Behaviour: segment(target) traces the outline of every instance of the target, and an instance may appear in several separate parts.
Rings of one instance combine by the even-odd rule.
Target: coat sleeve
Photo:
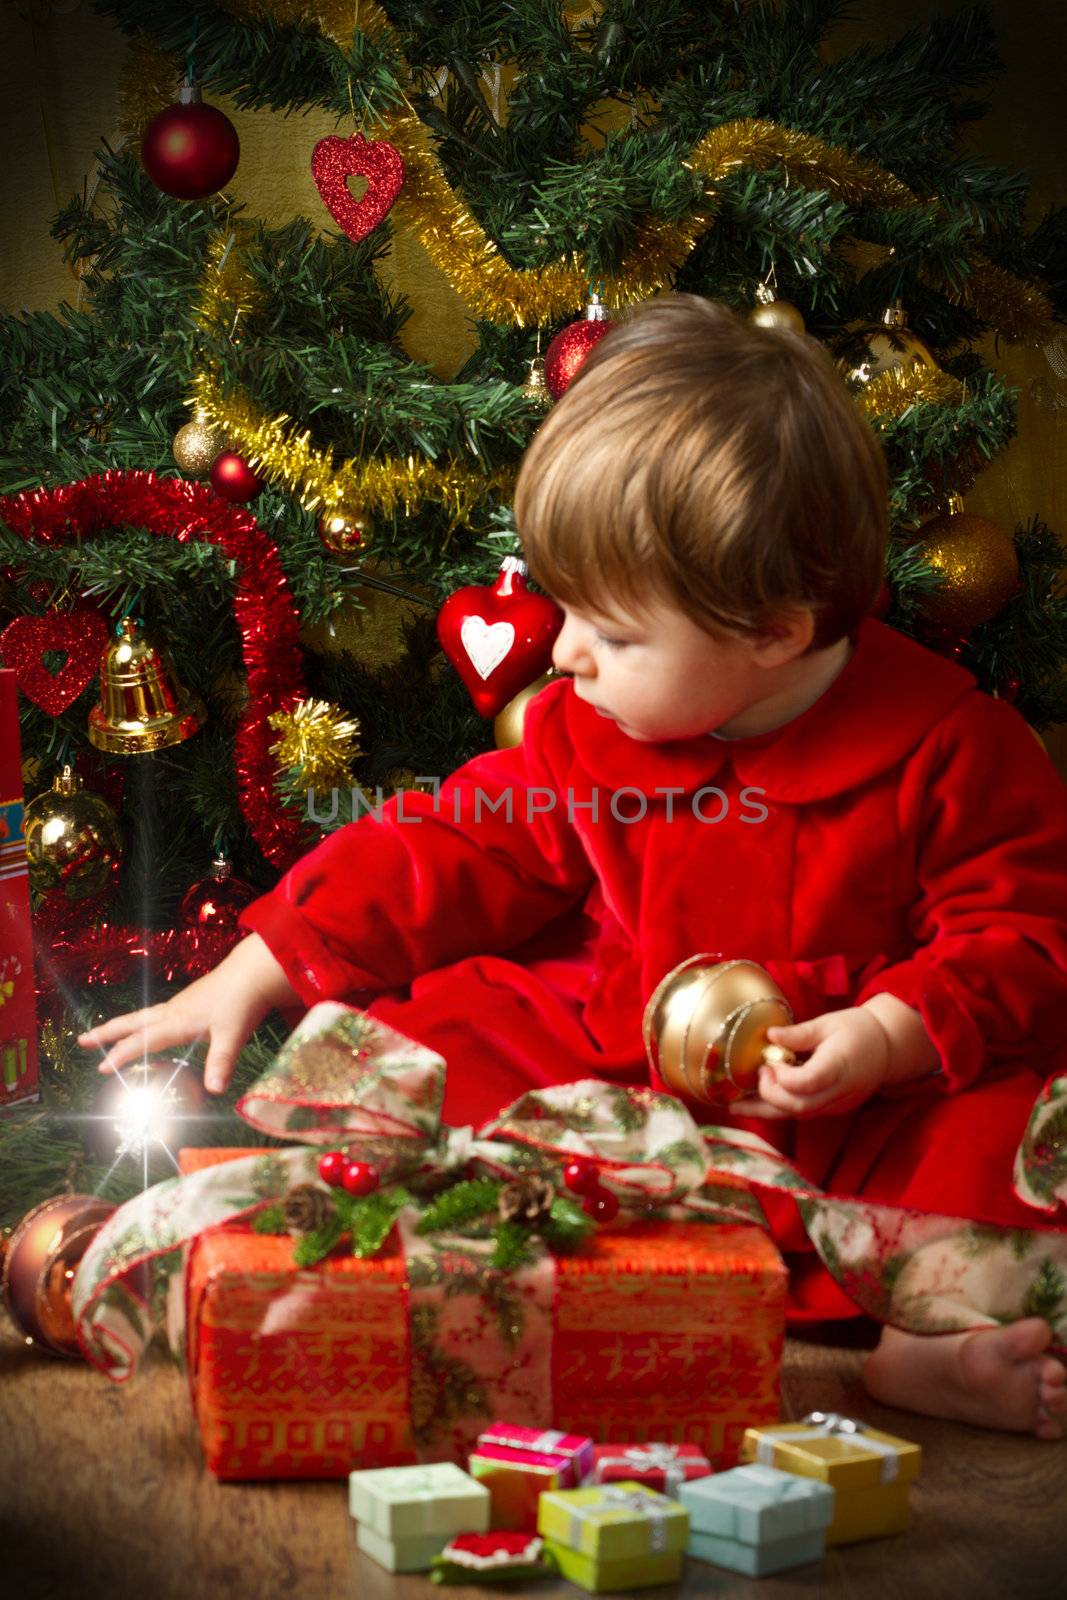
[[[419,974],[475,954],[498,954],[514,947],[587,894],[594,873],[568,815],[564,791],[569,751],[563,716],[564,684],[548,686],[527,709],[522,745],[476,757],[452,774],[434,795],[407,791],[336,831],[296,864],[270,893],[249,905],[239,924],[263,937],[304,1004],[405,987]]]
[[[908,910],[908,928],[915,947],[909,958],[883,967],[862,986],[853,1003],[860,1004],[877,993],[890,993],[918,1010],[941,1059],[940,1072],[931,1081],[950,1093],[973,1083],[986,1065],[1007,1059],[1032,1065],[1042,1077],[1064,1058],[1064,1017],[1067,1013],[1067,788],[1017,711],[980,692],[966,697],[904,770],[901,787],[902,815],[915,819],[904,835],[914,837],[913,872],[916,892]]]

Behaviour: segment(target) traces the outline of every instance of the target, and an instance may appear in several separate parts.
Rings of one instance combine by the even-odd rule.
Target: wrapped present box
[[[382,1566],[393,1572],[426,1571],[456,1533],[468,1530],[483,1533],[489,1525],[489,1493],[452,1463],[357,1471],[349,1474],[349,1506],[351,1515],[358,1520],[357,1545]]]
[[[454,1391],[450,1365],[411,1337],[409,1267],[395,1234],[379,1257],[364,1260],[338,1255],[309,1270],[295,1268],[291,1238],[256,1234],[237,1224],[204,1232],[189,1247],[185,1277],[187,1366],[206,1459],[213,1473],[224,1479],[344,1477],[352,1470],[443,1458],[464,1464],[493,1414],[539,1426],[547,1419],[562,1432],[600,1438],[692,1440],[718,1468],[734,1464],[745,1428],[779,1416],[779,1371],[784,1329],[785,1268],[765,1232],[745,1224],[666,1222],[603,1228],[578,1255],[557,1258],[546,1349],[539,1349],[547,1382],[523,1391],[531,1414],[524,1416],[516,1400],[522,1370],[480,1374],[491,1411],[458,1416],[444,1445],[438,1435],[427,1443],[426,1422]],[[246,1149],[182,1151],[183,1173],[251,1152]],[[468,1318],[473,1296],[463,1295],[454,1315]]]
[[[594,1447],[591,1480],[595,1483],[606,1483],[629,1479],[675,1497],[682,1483],[709,1475],[712,1469],[708,1459],[697,1446],[690,1444],[672,1444],[656,1441],[645,1444],[603,1444]]]
[[[765,1576],[820,1559],[825,1553],[825,1533],[833,1515],[835,1491],[827,1484],[757,1464],[739,1467],[713,1477],[681,1485],[678,1497],[690,1514],[691,1526],[687,1552],[691,1557],[751,1576]]]
[[[538,1531],[545,1537],[547,1549],[564,1576],[570,1581],[592,1592],[644,1587],[677,1581],[680,1577],[689,1530],[689,1513],[677,1502],[632,1480],[609,1485],[588,1485],[579,1489],[544,1493],[540,1501]]]
[[[903,1532],[908,1525],[910,1484],[916,1479],[921,1463],[921,1447],[834,1413],[813,1413],[802,1422],[750,1428],[745,1435],[741,1452],[745,1461],[774,1466],[786,1472],[820,1480],[835,1490],[834,1516],[825,1533],[828,1547]]]
[[[534,1531],[537,1527],[539,1497],[543,1491],[578,1486],[588,1471],[593,1458],[593,1441],[587,1436],[566,1434],[558,1430],[544,1430],[497,1422],[479,1435],[475,1451],[469,1457],[469,1472],[487,1487],[491,1498],[491,1520],[493,1529]]]
[[[0,669],[0,1110],[39,1098],[38,1081],[37,1026],[30,896],[26,851],[16,676],[11,669]]]

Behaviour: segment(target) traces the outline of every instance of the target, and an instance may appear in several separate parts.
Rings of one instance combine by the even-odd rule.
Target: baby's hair
[[[756,327],[720,304],[690,294],[666,293],[646,303],[599,342],[536,434],[523,460],[514,501],[517,525],[532,574],[559,602],[610,617],[658,599],[672,601],[711,636],[772,634],[783,611],[809,605],[816,629],[809,650],[823,649],[849,634],[872,609],[882,581],[887,537],[887,469],[879,440],[861,416],[825,349],[806,335]]]

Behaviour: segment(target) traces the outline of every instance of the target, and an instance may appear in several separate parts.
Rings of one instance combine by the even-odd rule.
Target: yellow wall
[[[118,144],[118,80],[126,47],[124,38],[82,0],[0,0],[4,48],[0,68],[0,101],[7,121],[0,175],[4,243],[0,268],[0,303],[9,309],[50,308],[77,295],[77,285],[47,229],[58,204],[93,180],[93,153],[102,138]],[[1063,62],[1067,53],[1067,10],[1049,0],[997,0],[992,8],[1007,72],[995,85],[991,114],[966,131],[969,147],[1005,165],[1029,170],[1033,177],[1032,219],[1066,198],[1061,174],[1065,144]],[[968,508],[1012,526],[1037,511],[1063,534],[1067,526],[1067,333],[1059,348],[1064,361],[1058,378],[1044,353],[990,345],[985,354],[1020,391],[1020,434],[1010,449],[987,469],[967,499]],[[270,112],[240,112],[220,100],[238,127],[243,155],[230,192],[272,223],[300,213],[329,223],[309,173],[309,155],[315,140],[338,129],[333,118],[319,112],[286,118]],[[408,351],[447,376],[471,347],[466,309],[412,237],[398,236],[385,270],[415,308],[403,334]],[[856,19],[840,27],[830,43],[833,54],[865,41],[884,43],[933,13],[924,0],[859,0]],[[1056,730],[1047,741],[1067,774],[1067,730]],[[950,1],[941,10],[963,10],[961,0]]]

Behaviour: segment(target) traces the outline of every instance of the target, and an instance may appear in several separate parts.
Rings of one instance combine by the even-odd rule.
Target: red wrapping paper
[[[11,669],[0,669],[0,1110],[39,1098],[36,1009],[30,893],[27,867],[16,675]]]

